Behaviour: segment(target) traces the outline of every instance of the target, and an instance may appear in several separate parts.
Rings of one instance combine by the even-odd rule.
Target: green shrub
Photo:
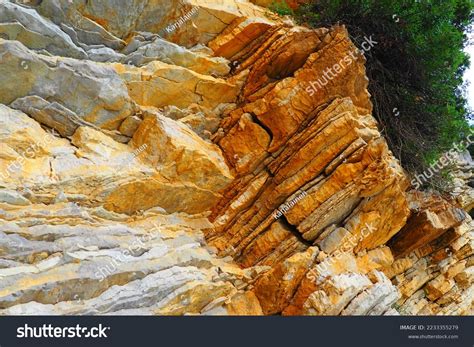
[[[289,15],[293,15],[294,13],[285,0],[280,0],[278,1],[273,1],[269,8],[274,12],[282,16]]]
[[[400,160],[405,169],[412,173],[423,171],[443,153],[451,148],[453,142],[461,142],[467,135],[469,128],[468,118],[473,119],[473,113],[468,108],[463,88],[462,76],[469,64],[469,59],[463,49],[467,43],[467,32],[473,21],[474,1],[468,0],[314,0],[299,9],[296,14],[299,21],[314,27],[329,26],[339,23],[346,25],[353,40],[357,46],[364,40],[364,36],[372,36],[378,43],[370,52],[366,53],[369,88],[374,106],[374,115],[378,120],[393,152]]]

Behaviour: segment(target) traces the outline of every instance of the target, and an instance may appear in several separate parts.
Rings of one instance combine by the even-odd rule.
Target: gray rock
[[[169,64],[181,66],[203,74],[219,76],[223,76],[228,74],[230,70],[229,63],[226,59],[219,57],[210,57],[201,53],[192,51],[175,44],[159,38],[155,38],[152,42],[139,46],[134,52],[129,54],[122,62],[139,66],[145,65],[151,61],[158,60]],[[134,47],[140,44],[133,40],[130,45]],[[133,50],[127,46],[126,51]]]
[[[72,136],[77,128],[84,123],[75,113],[60,104],[56,102],[49,102],[38,96],[25,96],[27,97],[20,98],[14,101],[10,106],[27,114],[42,124],[55,129],[64,137]]]
[[[69,109],[56,102],[49,102],[38,96],[27,96],[16,100],[10,105],[11,108],[22,111],[40,123],[56,130],[61,135],[64,137],[68,137],[72,136],[79,126],[85,126],[91,127],[109,136],[115,140],[122,143],[127,143],[130,139],[130,137],[122,135],[116,131],[112,131],[100,128],[91,123],[86,122]]]
[[[400,297],[398,290],[383,273],[374,271],[374,274],[377,278],[377,282],[369,288],[360,293],[357,297],[353,299],[341,313],[341,315],[366,315],[371,313],[377,315],[379,315],[390,309],[392,304]]]
[[[132,116],[127,118],[126,118],[119,128],[119,131],[123,134],[131,138],[141,123],[143,121],[137,116]]]
[[[35,95],[52,102],[57,102],[70,110],[83,120],[109,130],[117,129],[122,120],[135,113],[135,104],[130,98],[126,87],[121,79],[111,67],[88,61],[81,61],[69,58],[57,59],[35,54],[17,41],[7,41],[0,39],[0,70],[3,86],[0,96],[0,103],[9,104],[19,98],[29,95]]]
[[[9,190],[0,190],[0,202],[7,203],[13,205],[18,205],[23,206],[32,204],[31,203],[31,202],[20,194],[18,192]]]
[[[38,12],[43,16],[48,18],[61,27],[61,29],[69,35],[73,41],[78,45],[82,44],[87,46],[94,45],[104,45],[113,49],[120,49],[124,47],[125,43],[95,22],[83,16],[75,7],[82,1],[76,1],[72,2],[68,0],[44,0],[37,8]]]
[[[89,49],[87,52],[90,59],[94,61],[101,62],[119,62],[124,60],[125,56],[122,54],[116,52],[112,49],[104,46],[105,47],[95,48]]]
[[[76,46],[69,36],[64,32],[55,24],[39,15],[35,10],[23,7],[5,0],[0,0],[0,6],[2,9],[0,12],[0,37],[11,40],[18,40],[31,49],[38,50],[46,50],[54,55],[67,56],[80,59],[86,59],[87,55],[84,50]]]

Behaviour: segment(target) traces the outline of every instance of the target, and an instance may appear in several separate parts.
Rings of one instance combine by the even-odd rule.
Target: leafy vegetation
[[[295,13],[294,12],[290,7],[285,0],[275,0],[277,1],[273,1],[269,8],[274,12],[282,16],[288,15],[292,15]]]
[[[374,115],[378,120],[393,152],[400,160],[403,166],[412,173],[423,171],[443,153],[451,148],[452,144],[462,142],[469,133],[469,119],[473,120],[473,113],[468,108],[462,78],[464,71],[469,67],[469,57],[463,50],[467,43],[467,33],[472,25],[474,4],[472,0],[314,0],[299,9],[296,15],[299,20],[314,27],[329,26],[339,23],[346,25],[355,44],[359,46],[366,36],[371,36],[379,43],[367,55],[367,73],[370,81],[369,88],[374,106]]]

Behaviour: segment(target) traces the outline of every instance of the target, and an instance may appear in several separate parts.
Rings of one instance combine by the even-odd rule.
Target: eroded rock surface
[[[391,152],[372,113],[364,56],[355,48],[345,27],[311,29],[294,25],[259,6],[269,6],[268,1],[176,1],[74,0],[12,1],[0,0],[0,285],[0,314],[205,315],[317,315],[472,314],[474,297],[474,223],[468,212],[472,209],[472,161],[462,157],[455,172],[455,189],[452,199],[410,189],[410,179]],[[334,77],[322,79],[327,68],[345,62]]]

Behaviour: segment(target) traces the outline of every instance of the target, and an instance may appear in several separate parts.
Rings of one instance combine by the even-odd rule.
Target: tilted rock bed
[[[358,54],[344,27],[309,29],[293,24],[248,1],[121,1],[49,0],[20,2],[0,0],[0,314],[122,314],[167,315],[199,314],[218,315],[319,315],[472,314],[474,297],[474,223],[470,217],[472,160],[462,157],[456,171],[455,190],[451,199],[411,189],[408,177],[387,146],[372,112],[363,55]],[[326,68],[345,60],[347,65],[321,89],[311,89]]]

